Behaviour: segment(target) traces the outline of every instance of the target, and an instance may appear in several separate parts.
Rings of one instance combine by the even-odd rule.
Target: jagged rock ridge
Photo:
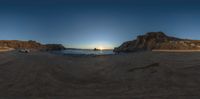
[[[166,33],[160,32],[150,32],[143,35],[141,35],[137,37],[138,38],[132,41],[128,41],[124,43],[120,46],[114,49],[113,51],[116,52],[132,52],[137,51],[152,50],[156,49],[157,50],[200,50],[200,41],[196,40],[180,39],[181,38],[171,37],[164,34]]]

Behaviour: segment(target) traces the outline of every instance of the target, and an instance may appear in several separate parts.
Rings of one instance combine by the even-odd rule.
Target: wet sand
[[[45,52],[20,53],[15,51],[10,52],[0,52],[0,98],[5,99],[50,99],[199,99],[200,95],[200,53],[197,52],[187,53],[147,52],[134,53],[114,55],[98,56],[64,56],[52,54]]]

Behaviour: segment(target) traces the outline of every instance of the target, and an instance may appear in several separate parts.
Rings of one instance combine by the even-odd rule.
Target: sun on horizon
[[[97,49],[102,50],[106,49],[105,48],[101,46],[100,46],[98,47],[97,48]]]

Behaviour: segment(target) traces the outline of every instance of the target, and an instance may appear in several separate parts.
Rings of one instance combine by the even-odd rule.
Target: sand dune
[[[123,54],[119,55],[97,56],[83,56],[79,57],[75,56],[60,56],[44,52],[34,52],[26,54],[13,51],[13,52],[0,53],[0,98],[17,99],[25,99],[29,98],[34,99],[40,97],[40,99],[110,99],[198,99],[200,96],[200,64],[200,53],[172,53],[150,52]]]

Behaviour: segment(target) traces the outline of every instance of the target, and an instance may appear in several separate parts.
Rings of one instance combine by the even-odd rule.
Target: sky
[[[74,48],[90,48],[101,47],[109,49],[116,47],[126,41],[135,39],[139,35],[145,34],[147,32],[161,31],[166,33],[167,35],[190,39],[200,39],[200,1],[196,0],[0,0],[0,40],[35,40],[44,44],[51,43],[62,43],[65,47]]]

